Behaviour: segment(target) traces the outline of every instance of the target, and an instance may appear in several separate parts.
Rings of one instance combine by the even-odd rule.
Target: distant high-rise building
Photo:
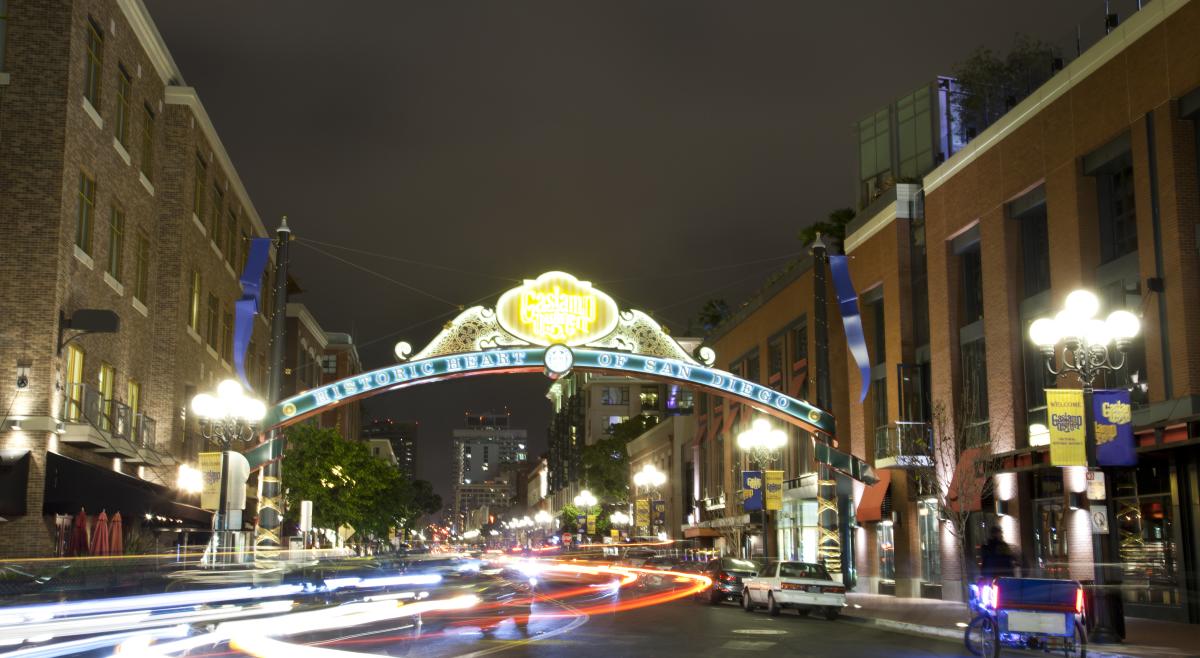
[[[491,508],[502,509],[507,507],[515,491],[515,471],[505,466],[526,462],[528,458],[527,433],[525,429],[511,428],[509,413],[488,413],[482,414],[467,412],[465,416],[465,429],[453,430],[455,494],[454,519],[460,524],[471,509],[486,502]]]
[[[389,419],[373,419],[364,426],[362,432],[364,439],[385,439],[390,443],[399,468],[409,479],[415,479],[417,471],[417,442],[419,423],[415,421],[397,421]]]

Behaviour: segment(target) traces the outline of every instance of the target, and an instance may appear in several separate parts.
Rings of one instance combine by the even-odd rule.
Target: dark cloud
[[[979,44],[1003,50],[1018,31],[1068,46],[1081,17],[1100,25],[1099,6],[1030,0],[990,3],[628,1],[624,2],[277,2],[146,0],[188,83],[196,87],[268,227],[287,214],[297,236],[457,268],[471,275],[330,249],[362,266],[459,304],[498,293],[509,281],[558,267],[602,283],[625,304],[654,311],[678,331],[708,295],[738,300],[755,287],[777,262],[719,271],[713,266],[793,253],[795,230],[852,201],[855,145],[851,125],[859,118],[942,72]],[[369,366],[385,363],[396,338],[422,344],[453,308],[343,264],[298,243],[292,268],[306,290],[303,298],[327,329],[353,331]],[[421,420],[422,475],[449,493],[449,433],[466,409],[511,407],[515,423],[528,427],[535,447],[543,446],[548,412],[544,378],[524,377],[426,386],[368,403],[372,412]]]

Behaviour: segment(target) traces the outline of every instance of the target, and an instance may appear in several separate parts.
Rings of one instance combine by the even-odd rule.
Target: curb
[[[864,623],[892,630],[956,641],[961,643],[963,638],[963,629],[952,629],[881,618],[867,617],[859,615],[849,614],[843,611],[842,618],[853,623]],[[1089,645],[1087,652],[1088,658],[1143,658],[1131,654],[1106,652],[1096,650]]]

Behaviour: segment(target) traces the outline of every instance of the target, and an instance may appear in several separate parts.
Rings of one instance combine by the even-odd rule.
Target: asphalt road
[[[825,656],[843,658],[892,656],[901,657],[969,655],[959,643],[882,630],[861,622],[844,619],[831,622],[816,616],[803,618],[790,609],[774,619],[764,612],[746,613],[732,603],[715,606],[684,600],[618,613],[593,612],[586,616],[571,613],[578,602],[539,603],[527,632],[523,632],[509,619],[488,635],[481,633],[467,614],[425,620],[420,638],[395,636],[395,642],[380,642],[380,636],[367,643],[336,643],[328,648],[419,658],[534,657],[579,658],[626,658],[646,656]]]

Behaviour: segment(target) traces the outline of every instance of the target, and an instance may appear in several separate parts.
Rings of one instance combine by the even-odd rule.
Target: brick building
[[[1044,440],[1046,387],[1079,387],[1074,377],[1054,381],[1026,332],[1032,320],[1058,310],[1068,292],[1081,286],[1097,291],[1105,311],[1126,307],[1143,319],[1124,371],[1096,385],[1132,388],[1139,466],[1117,471],[1108,486],[1117,514],[1110,529],[1118,534],[1127,614],[1200,623],[1200,592],[1190,576],[1200,570],[1200,452],[1200,139],[1200,44],[1200,3],[1177,0],[1147,4],[982,132],[903,184],[889,183],[863,198],[844,239],[870,354],[870,390],[861,404],[859,368],[847,354],[839,316],[830,299],[830,409],[838,420],[838,443],[874,465],[881,481],[871,486],[838,478],[839,499],[848,491],[849,503],[839,516],[849,576],[858,591],[958,599],[962,580],[975,574],[972,555],[961,559],[947,523],[939,521],[936,494],[913,476],[931,462],[939,474],[971,472],[928,449],[933,431],[963,432],[998,458],[990,494],[959,503],[972,511],[968,552],[981,542],[989,526],[1000,526],[1028,574],[1092,579],[1093,536],[1084,498],[1085,469],[1049,467]],[[800,341],[788,337],[812,315],[812,265],[803,260],[770,285],[710,338],[721,366],[825,406],[801,383],[787,377],[801,356],[816,354],[811,335]],[[739,510],[712,497],[739,489],[732,479],[745,464],[729,444],[748,410],[731,420],[729,402],[718,412],[712,396],[699,397],[697,430],[702,492],[697,511],[733,543],[742,524],[719,521]],[[788,482],[777,528],[781,554],[812,555],[810,544],[821,532],[804,509],[812,494],[810,442],[793,440],[782,460]],[[799,502],[797,534],[788,505]]]
[[[268,235],[195,90],[187,86],[144,7],[137,0],[22,3],[8,5],[0,95],[0,255],[4,276],[0,291],[0,356],[13,383],[21,373],[25,386],[2,386],[0,405],[5,411],[0,446],[6,496],[0,524],[0,556],[55,553],[56,515],[122,511],[128,528],[150,512],[176,525],[208,526],[208,516],[174,492],[176,470],[202,447],[188,403],[193,395],[232,375],[233,303],[242,295],[238,280],[251,238]],[[60,312],[69,317],[81,308],[113,311],[120,319],[119,332],[78,336],[60,351],[57,343]],[[247,360],[251,383],[263,384],[268,323],[257,319]]]

